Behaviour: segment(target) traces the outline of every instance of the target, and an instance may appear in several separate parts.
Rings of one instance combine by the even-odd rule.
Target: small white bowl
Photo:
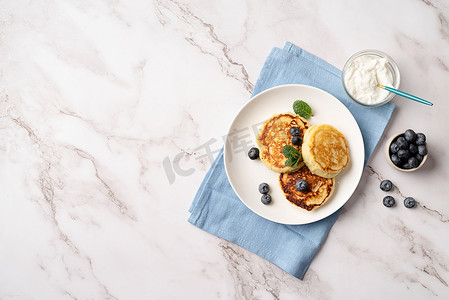
[[[428,154],[427,153],[424,157],[423,155],[423,159],[418,166],[418,167],[410,169],[404,169],[400,168],[393,163],[390,158],[390,146],[393,141],[398,137],[405,134],[403,133],[405,132],[399,132],[401,133],[397,133],[390,138],[388,140],[385,145],[384,152],[387,160],[390,165],[394,168],[400,171],[405,172],[412,172],[417,170],[423,166],[427,159]]]
[[[345,78],[346,76],[346,72],[349,67],[354,60],[362,56],[371,56],[379,58],[383,58],[387,60],[388,64],[388,68],[392,74],[393,80],[392,87],[398,90],[400,83],[400,73],[397,65],[395,61],[389,56],[385,53],[381,51],[377,50],[370,49],[366,50],[360,51],[354,54],[348,59],[343,68],[342,73],[342,81],[343,87],[345,92],[351,100],[358,104],[369,107],[375,107],[383,105],[391,101],[395,97],[395,93],[389,93],[387,97],[381,101],[373,104],[368,104],[360,101],[352,96],[348,90],[346,86]]]

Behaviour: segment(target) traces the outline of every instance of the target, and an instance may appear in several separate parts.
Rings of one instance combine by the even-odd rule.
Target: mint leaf
[[[299,157],[296,162],[297,163],[295,163],[293,168],[296,169],[300,160]]]
[[[301,100],[296,100],[293,104],[293,109],[295,113],[302,117],[306,119],[308,119],[312,116],[313,116],[311,107],[305,102]]]
[[[284,163],[285,166],[295,166],[292,168],[296,169],[298,165],[298,163],[302,160],[302,156],[300,152],[294,147],[290,145],[284,145],[282,151],[283,154],[287,159]]]
[[[295,158],[289,157],[284,163],[285,166],[291,166],[297,163],[297,160]]]
[[[294,147],[290,145],[284,145],[282,151],[283,155],[287,158],[291,158],[289,157],[296,158],[301,157],[301,153]]]

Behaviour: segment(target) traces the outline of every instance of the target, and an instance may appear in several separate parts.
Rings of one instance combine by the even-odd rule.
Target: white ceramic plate
[[[303,85],[284,85],[269,89],[253,97],[238,113],[231,125],[226,140],[224,154],[226,172],[232,187],[243,203],[250,209],[257,214],[272,221],[285,224],[305,224],[320,220],[332,214],[345,204],[355,190],[359,182],[363,171],[364,155],[364,144],[360,130],[354,118],[347,108],[337,99],[326,92],[314,87]],[[267,168],[261,160],[249,160],[246,149],[252,146],[257,146],[255,141],[258,129],[262,123],[273,115],[286,112],[293,112],[293,102],[299,99],[303,100],[311,106],[314,115],[308,120],[310,125],[319,124],[331,124],[344,134],[348,143],[350,159],[348,166],[337,175],[335,189],[331,198],[322,206],[312,211],[307,211],[292,204],[285,198],[278,182],[279,174]],[[272,203],[268,205],[262,204],[258,187],[263,181],[269,184]]]

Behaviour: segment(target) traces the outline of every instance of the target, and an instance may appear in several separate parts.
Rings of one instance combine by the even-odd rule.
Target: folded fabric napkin
[[[246,248],[271,262],[297,278],[302,279],[316,253],[323,243],[329,231],[340,214],[341,209],[324,219],[313,223],[302,225],[284,225],[267,220],[254,213],[244,205],[234,192],[228,181],[224,166],[222,149],[203,180],[190,208],[191,215],[188,221],[194,225],[210,233]],[[341,101],[351,112],[355,118],[361,130],[365,148],[365,165],[381,136],[388,122],[395,107],[391,102],[380,107],[372,108],[363,107],[352,102],[348,99],[343,89],[341,81],[341,71],[315,56],[292,44],[287,42],[283,49],[273,48],[265,63],[253,91],[252,97],[271,87],[287,84],[303,84],[317,87],[331,94]]]

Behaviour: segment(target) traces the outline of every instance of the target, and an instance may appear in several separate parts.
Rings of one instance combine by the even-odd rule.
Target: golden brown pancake
[[[305,163],[312,173],[326,178],[330,178],[334,177],[344,168],[348,165],[349,159],[349,154],[347,142],[343,134],[331,125],[325,124],[314,125],[307,129],[304,136],[302,148],[302,154]]]
[[[334,178],[325,178],[311,173],[306,165],[299,170],[294,172],[280,174],[279,181],[281,187],[287,200],[296,205],[306,210],[310,211],[324,204],[332,195],[335,185]],[[296,189],[295,184],[299,179],[303,179],[307,181],[309,185],[309,189],[305,192],[301,192]]]
[[[301,130],[300,137],[303,138],[305,130],[309,127],[308,121],[297,115],[290,113],[281,113],[283,114],[274,115],[261,126],[257,139],[257,143],[259,147],[260,154],[260,158],[269,169],[281,173],[290,172],[295,170],[294,166],[285,166],[284,162],[288,159],[282,154],[282,149],[284,145],[293,145],[301,154],[301,146],[296,146],[291,143],[292,136],[290,132],[290,127],[297,127]],[[301,168],[304,164],[301,160],[296,169]]]

